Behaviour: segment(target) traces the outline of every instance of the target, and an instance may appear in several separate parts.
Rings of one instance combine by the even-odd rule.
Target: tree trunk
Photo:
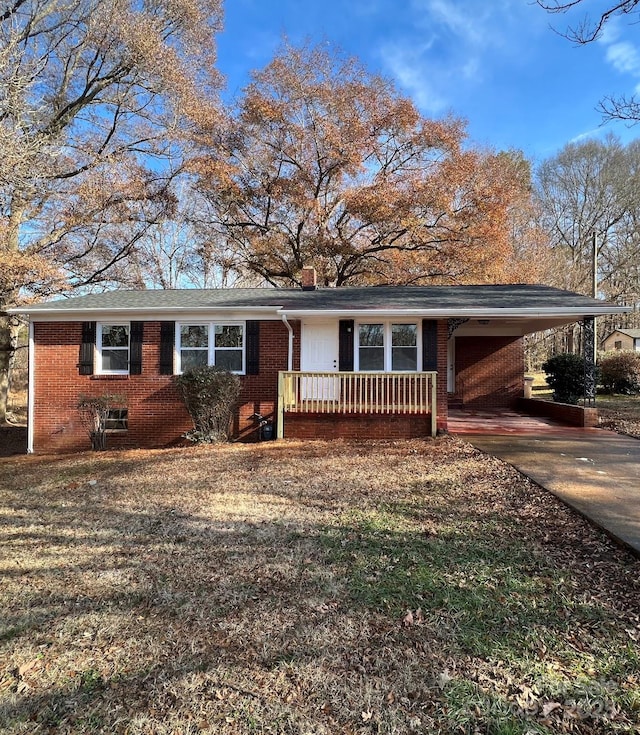
[[[16,317],[0,317],[0,425],[6,423],[10,372],[13,357],[17,348],[20,324]]]

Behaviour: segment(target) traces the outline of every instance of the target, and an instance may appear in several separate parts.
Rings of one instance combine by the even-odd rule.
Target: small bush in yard
[[[548,359],[542,366],[543,371],[547,374],[547,383],[553,390],[554,401],[563,403],[576,404],[579,398],[584,395],[584,360],[581,356],[574,354],[558,354]]]
[[[106,451],[108,420],[113,409],[126,407],[127,401],[126,396],[107,394],[97,396],[80,395],[77,405],[81,421],[88,434],[94,451]]]
[[[640,393],[640,353],[629,351],[614,351],[605,354],[599,361],[600,377],[600,382],[605,393],[612,393],[631,395]]]
[[[185,404],[194,424],[194,429],[185,435],[189,440],[200,443],[213,443],[229,441],[230,435],[230,428],[233,412],[237,404],[241,387],[239,378],[228,371],[212,366],[206,366],[189,370],[176,378],[176,382],[182,394]]]

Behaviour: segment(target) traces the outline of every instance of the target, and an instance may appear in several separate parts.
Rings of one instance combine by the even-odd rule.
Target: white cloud
[[[494,75],[505,55],[519,65],[522,61],[522,39],[539,28],[547,32],[546,25],[539,23],[538,15],[530,22],[532,8],[521,0],[410,0],[403,10],[397,9],[403,22],[394,26],[393,35],[377,50],[388,73],[394,77],[407,94],[411,95],[423,112],[437,114],[456,106],[466,93],[472,94]],[[388,12],[393,12],[390,0]]]
[[[450,32],[474,46],[484,47],[489,41],[489,35],[486,25],[487,13],[479,10],[481,6],[477,2],[471,7],[466,7],[459,2],[453,2],[449,0],[422,0],[414,2],[414,6],[420,7],[429,15],[430,20],[447,28]]]
[[[603,27],[598,38],[598,42],[607,46],[616,42],[619,38],[621,34],[621,29],[617,19],[613,18]]]
[[[433,114],[441,113],[448,105],[446,99],[437,91],[435,85],[430,81],[436,76],[433,71],[429,71],[429,66],[424,57],[430,45],[424,43],[422,47],[409,47],[397,44],[387,44],[381,51],[384,62],[390,72],[400,85],[412,98],[421,110]]]
[[[488,10],[475,0],[411,0],[406,17],[405,32],[382,45],[379,53],[387,70],[413,99],[421,110],[429,114],[439,114],[451,107],[452,93],[463,79],[467,83],[480,83],[485,67],[485,53],[497,45],[496,32],[490,21],[495,4]]]
[[[602,128],[600,125],[599,127],[588,130],[577,135],[570,139],[569,142],[570,144],[577,143],[597,137],[598,135],[602,136]]]
[[[626,41],[621,41],[613,44],[608,47],[606,51],[606,59],[618,72],[632,74],[635,76],[640,76],[640,50],[630,42]]]
[[[640,47],[630,41],[622,39],[624,29],[619,19],[614,18],[605,25],[599,38],[598,43],[605,47],[605,57],[607,62],[618,72],[624,74],[629,74],[635,77],[640,77]]]

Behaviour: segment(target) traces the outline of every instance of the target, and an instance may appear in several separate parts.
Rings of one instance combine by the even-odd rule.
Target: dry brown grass
[[[600,395],[597,400],[597,404],[600,418],[600,424],[603,428],[607,428],[617,432],[640,438],[640,396]]]
[[[514,470],[449,437],[433,442],[368,443],[281,443],[0,460],[3,541],[0,634],[0,731],[9,735],[20,733],[396,733],[584,733],[635,732],[640,720],[639,563]]]

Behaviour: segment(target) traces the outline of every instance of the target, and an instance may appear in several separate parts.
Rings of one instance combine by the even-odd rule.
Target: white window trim
[[[131,327],[130,322],[105,321],[96,323],[96,342],[95,346],[96,352],[96,374],[107,375],[129,375],[130,371],[129,367],[131,357],[130,353],[131,349]],[[102,366],[102,352],[103,348],[102,341],[102,334],[103,326],[126,326],[128,330],[128,344],[126,348],[127,354],[127,370],[104,370]],[[109,348],[123,351],[126,349],[124,348]]]
[[[186,321],[176,322],[175,329],[175,338],[174,363],[176,366],[176,374],[182,374],[182,368],[181,353],[182,349],[181,342],[181,326],[207,326],[208,332],[207,365],[211,366],[215,365],[215,326],[238,326],[242,327],[242,369],[239,371],[230,371],[234,374],[239,375],[246,375],[246,347],[247,333],[245,321],[208,321],[194,320],[192,321]],[[230,349],[240,349],[238,348],[227,348]],[[222,350],[225,348],[216,348]]]
[[[381,319],[369,318],[355,321],[354,336],[354,371],[360,372],[359,359],[360,355],[359,332],[360,325],[367,324],[383,324],[384,369],[377,371],[366,371],[380,373],[391,372],[395,373],[410,372],[422,372],[423,368],[422,361],[422,335],[421,322],[409,319]],[[417,354],[417,367],[415,371],[395,371],[391,369],[392,361],[392,326],[397,324],[407,324],[416,326],[417,334],[416,344]]]
[[[128,407],[116,407],[109,409],[109,415],[113,412],[125,412],[125,416],[123,420],[126,425],[125,427],[117,428],[105,428],[105,433],[112,434],[122,434],[127,432],[129,428],[129,422]],[[106,419],[109,420],[109,417]]]

